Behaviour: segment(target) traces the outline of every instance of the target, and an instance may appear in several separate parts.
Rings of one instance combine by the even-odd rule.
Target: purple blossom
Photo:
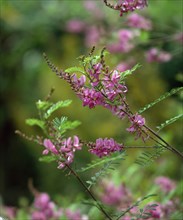
[[[121,151],[123,149],[123,145],[122,144],[118,144],[118,143],[113,140],[115,139],[109,138],[111,139],[106,138],[104,139],[101,138],[97,139],[94,147],[93,147],[89,150],[91,153],[96,155],[101,158],[101,157],[109,155],[114,152],[119,151]]]
[[[91,78],[91,85],[93,86],[97,86],[99,82],[99,77],[101,73],[102,65],[101,63],[96,63],[98,64],[93,65],[91,70],[90,68],[88,71]]]
[[[83,88],[81,94],[80,92],[79,96],[83,102],[83,106],[89,106],[89,108],[93,108],[97,105],[101,105],[103,103],[103,99],[104,99],[102,94],[100,94],[102,93],[94,90],[96,89],[90,88],[92,89],[88,88]]]
[[[159,176],[161,177],[157,177],[155,180],[155,182],[160,188],[163,192],[167,193],[175,189],[176,187],[176,186],[175,182],[168,178],[163,176]]]
[[[132,124],[129,128],[126,129],[127,131],[131,133],[135,133],[136,131],[137,135],[136,138],[140,137],[142,133],[141,127],[142,128],[145,124],[145,117],[144,119],[141,115],[135,114],[135,115],[129,118],[129,119]]]
[[[69,32],[74,33],[78,33],[82,32],[85,28],[85,23],[83,21],[79,20],[71,20],[67,22],[66,26],[66,30]]]
[[[152,23],[150,22],[151,21],[138,14],[134,13],[132,14],[130,14],[127,19],[127,22],[128,26],[137,28],[147,30],[151,30],[152,28]]]
[[[76,136],[74,136],[73,139],[70,137],[66,139],[63,140],[61,144],[60,150],[59,151],[62,155],[64,159],[63,161],[59,161],[58,164],[58,168],[60,169],[64,168],[67,163],[68,165],[72,163],[74,159],[74,152],[77,150],[81,150],[82,144],[80,142],[78,137]]]
[[[81,75],[81,77],[79,78],[77,78],[76,74],[73,74],[72,76],[72,80],[74,83],[77,89],[78,88],[82,88],[84,85],[86,81],[86,76],[85,75]]]
[[[146,213],[150,212],[148,213],[150,213],[152,218],[155,219],[153,218],[157,219],[161,219],[161,218],[163,215],[163,211],[160,204],[159,203],[155,203],[158,205],[154,207],[153,208],[153,209],[149,207],[151,204],[150,202],[146,207]]]
[[[50,139],[44,139],[43,145],[44,145],[46,149],[42,152],[44,155],[49,154],[47,153],[51,152],[56,155],[60,154],[59,153],[55,146],[51,141]]]
[[[88,220],[88,216],[86,215],[82,215],[79,210],[75,211],[71,211],[70,209],[67,209],[65,212],[66,217],[70,220]]]
[[[108,48],[111,53],[127,53],[133,49],[134,47],[134,43],[132,41],[137,34],[136,32],[126,29],[121,29],[120,31],[119,29],[117,36],[118,36],[118,40],[117,43],[110,44],[109,43]]]
[[[150,62],[168,62],[172,57],[172,55],[170,53],[160,50],[157,48],[152,48],[146,52],[145,56],[147,61]]]
[[[147,0],[118,0],[118,2],[116,6],[115,5],[114,9],[119,10],[120,10],[120,16],[121,16],[125,13],[130,12],[128,11],[133,11],[137,9],[141,9],[145,7],[146,5],[147,7]]]

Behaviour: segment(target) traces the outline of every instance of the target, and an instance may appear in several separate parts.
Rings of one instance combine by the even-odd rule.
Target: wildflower
[[[133,11],[137,9],[141,9],[145,7],[146,5],[147,7],[147,0],[118,0],[118,2],[114,9],[119,10],[120,10],[120,16],[121,16],[125,13],[130,12],[128,11]]]
[[[128,26],[137,28],[146,30],[150,30],[152,29],[152,25],[150,21],[151,20],[146,19],[142,16],[136,13],[132,13],[134,14],[130,14],[127,19],[127,22]]]
[[[66,26],[66,30],[69,32],[74,33],[78,33],[82,32],[85,28],[85,23],[83,21],[79,20],[71,20],[67,22]]]
[[[70,220],[88,220],[88,216],[86,215],[82,215],[79,210],[75,211],[76,212],[69,210],[71,209],[66,209],[65,212],[66,217]]]
[[[153,218],[157,219],[161,219],[162,215],[163,217],[163,212],[160,204],[159,203],[155,203],[158,205],[154,207],[153,206],[153,210],[150,206],[152,204],[148,204],[146,207],[146,213],[150,213],[152,218],[155,219]]]
[[[113,140],[115,139],[109,138],[111,139],[106,138],[104,139],[100,138],[98,139],[97,139],[94,147],[93,147],[89,150],[91,153],[96,155],[101,158],[101,157],[106,156],[112,153],[117,151],[121,151],[123,149],[123,145],[119,144],[118,143]]]
[[[56,155],[59,154],[58,150],[56,148],[53,143],[52,143],[50,139],[45,139],[43,143],[43,144],[45,147],[46,148],[42,153],[46,155],[47,154],[50,152],[51,152]]]
[[[163,51],[162,51],[157,48],[151,48],[151,49],[147,51],[145,55],[148,62],[168,62],[171,58],[172,57],[170,53]]]
[[[86,81],[86,77],[87,76],[83,75],[79,78],[77,78],[76,74],[73,74],[72,76],[72,80],[74,83],[76,88],[80,88],[83,87]]]
[[[102,92],[95,91],[95,89],[91,88],[92,89],[87,88],[83,88],[82,93],[81,91],[81,95],[80,93],[79,96],[82,100],[83,102],[83,106],[89,106],[89,108],[93,108],[97,105],[101,105],[103,102],[103,97],[101,93]]]
[[[73,139],[70,137],[66,139],[63,140],[61,144],[63,146],[61,146],[59,151],[62,155],[63,157],[63,161],[59,161],[58,164],[58,168],[60,169],[64,168],[67,163],[68,165],[72,163],[74,159],[74,152],[77,150],[81,150],[82,145],[79,141],[79,138],[76,136],[74,136]]]
[[[135,115],[129,118],[129,119],[132,124],[129,128],[126,129],[128,132],[133,133],[137,132],[137,134],[136,138],[140,137],[142,133],[141,127],[142,128],[144,124],[145,126],[145,117],[144,119],[141,115],[135,114]]]
[[[101,73],[102,65],[101,63],[96,63],[98,64],[93,65],[91,70],[90,68],[88,71],[92,81],[91,82],[92,87],[93,86],[97,86],[99,82],[99,77]]]
[[[176,186],[175,182],[168,178],[163,176],[159,176],[161,177],[157,177],[155,180],[155,182],[160,188],[163,192],[167,193],[175,189],[176,187]]]

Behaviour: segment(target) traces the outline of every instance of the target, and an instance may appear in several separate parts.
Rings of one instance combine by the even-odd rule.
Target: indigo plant
[[[16,133],[25,138],[38,144],[42,147],[42,155],[39,159],[41,162],[54,163],[57,168],[68,175],[72,175],[76,178],[90,198],[83,201],[84,204],[99,209],[93,216],[92,207],[88,213],[83,213],[79,210],[73,210],[69,207],[65,207],[53,201],[46,192],[40,192],[34,188],[32,181],[29,182],[29,188],[34,197],[34,201],[28,209],[23,211],[24,218],[35,220],[59,220],[63,219],[78,220],[101,219],[120,220],[157,219],[169,219],[170,216],[175,219],[182,215],[176,210],[181,210],[182,204],[177,195],[180,190],[180,186],[174,181],[164,176],[155,177],[154,184],[156,190],[149,189],[149,194],[139,198],[135,197],[126,183],[121,182],[117,186],[109,177],[113,175],[113,170],[118,170],[118,166],[130,157],[130,152],[127,156],[128,149],[144,148],[144,152],[136,159],[136,163],[143,167],[149,165],[162,156],[165,151],[176,155],[179,159],[183,160],[183,153],[176,147],[169,144],[161,134],[162,129],[182,118],[182,114],[177,115],[167,120],[154,129],[147,123],[143,113],[162,101],[171,96],[182,91],[183,87],[177,87],[162,95],[155,100],[149,100],[149,103],[134,113],[128,99],[128,93],[130,93],[130,89],[127,82],[128,77],[132,77],[138,68],[143,68],[138,64],[125,69],[113,68],[108,64],[109,56],[112,56],[105,47],[99,52],[95,52],[95,47],[93,47],[88,55],[83,55],[78,58],[79,65],[62,70],[55,66],[44,52],[44,57],[50,69],[61,79],[67,82],[77,97],[81,100],[83,106],[94,110],[98,105],[108,110],[127,126],[125,131],[134,139],[134,146],[127,146],[124,140],[118,141],[111,137],[99,137],[94,141],[83,140],[76,133],[72,136],[68,135],[68,130],[73,130],[79,126],[81,122],[77,120],[72,121],[66,116],[54,117],[55,112],[62,108],[69,107],[72,102],[71,100],[62,100],[55,103],[51,102],[51,97],[54,90],[53,88],[45,99],[36,101],[39,118],[30,118],[26,120],[26,124],[30,126],[38,126],[42,131],[42,135],[30,136],[21,131],[17,130]],[[147,6],[147,0],[120,0],[115,4],[108,1],[104,0],[104,4],[110,8],[119,11],[121,16]],[[124,43],[119,47],[108,47],[113,51],[128,53],[134,46],[131,41],[132,41],[134,34],[128,30],[122,30],[118,32],[120,40]],[[133,12],[127,19],[128,25],[132,28],[139,28],[147,31],[151,29],[151,23],[143,17]],[[152,48],[146,52],[146,57],[149,62],[166,62],[171,59],[171,55],[156,48]],[[92,154],[94,159],[83,167],[77,167],[77,154],[83,150],[83,148],[87,148],[88,154]],[[21,219],[21,212],[4,206],[3,214],[11,219]],[[74,25],[70,23],[69,28],[79,33],[85,26],[81,23],[75,23]],[[90,170],[96,171],[96,167],[98,169],[90,179],[86,180],[79,174]],[[158,202],[153,198],[158,196],[161,198]],[[140,141],[142,145],[136,145],[136,140]],[[159,193],[157,196],[155,192]]]

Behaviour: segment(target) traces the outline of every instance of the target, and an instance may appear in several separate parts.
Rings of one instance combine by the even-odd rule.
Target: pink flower
[[[77,150],[81,150],[82,145],[79,141],[79,138],[76,136],[74,136],[73,139],[70,137],[66,139],[65,138],[62,142],[62,145],[59,150],[62,155],[64,160],[63,161],[59,161],[58,163],[58,167],[56,168],[60,169],[64,168],[67,163],[68,165],[72,163],[74,159],[74,152]]]
[[[85,27],[85,23],[83,21],[79,20],[72,20],[68,21],[66,25],[66,29],[68,32],[75,33],[79,33],[83,31]]]
[[[94,147],[89,150],[91,153],[97,155],[99,157],[107,156],[108,155],[112,153],[117,151],[121,151],[123,149],[123,145],[119,144],[114,141],[114,139],[110,138],[111,139],[106,138],[104,139],[100,138],[98,139],[97,139]]]
[[[158,177],[155,179],[155,183],[160,187],[160,189],[166,193],[167,193],[175,189],[176,187],[176,186],[175,182],[168,178],[163,176],[159,176],[161,177]]]
[[[91,88],[92,89],[87,88],[83,88],[82,93],[78,96],[82,99],[83,103],[83,106],[89,106],[89,108],[93,108],[97,105],[101,105],[103,102],[103,97],[101,93],[102,92],[95,91],[95,89]]]
[[[86,76],[85,75],[81,75],[81,77],[79,78],[77,78],[76,74],[73,74],[72,76],[72,80],[75,84],[76,88],[80,88],[83,87],[86,81]]]
[[[99,29],[95,26],[91,26],[87,28],[85,34],[85,45],[88,47],[90,47],[94,45],[98,44],[99,41],[101,36],[101,30]]]
[[[152,22],[151,24],[150,20],[145,19],[144,17],[138,14],[134,13],[133,13],[129,15],[127,19],[127,22],[128,26],[137,28],[147,30],[151,30],[152,28]]]
[[[50,203],[50,198],[48,194],[46,193],[42,193],[38,194],[35,198],[34,202],[34,206],[39,209],[45,209],[48,205],[49,201]]]
[[[123,13],[127,13],[127,12],[136,10],[137,9],[141,9],[145,7],[146,5],[147,7],[147,0],[118,0],[118,2],[116,6],[115,7],[116,10],[120,10],[120,16],[124,15],[123,14]]]
[[[56,148],[53,143],[52,143],[50,139],[44,139],[43,145],[47,148],[43,151],[43,154],[48,154],[49,152],[49,151],[56,155],[60,153],[58,151]]]
[[[157,48],[151,48],[151,49],[147,51],[145,55],[148,62],[168,62],[172,57],[170,53],[163,51],[162,51]]]
[[[163,212],[160,204],[156,203],[158,205],[152,208],[154,209],[150,208],[149,210],[149,205],[151,205],[151,203],[147,205],[146,208],[146,213],[150,212],[148,213],[150,213],[152,218],[155,219],[153,218],[157,219],[161,219],[162,215],[163,217]]]
[[[181,33],[176,33],[173,37],[174,40],[181,44],[183,44],[183,32],[179,32]]]

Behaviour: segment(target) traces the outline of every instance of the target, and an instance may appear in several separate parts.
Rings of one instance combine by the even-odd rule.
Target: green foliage
[[[54,155],[45,155],[47,156],[43,156],[39,158],[39,161],[42,162],[50,163],[57,160],[59,158]]]
[[[70,73],[77,73],[78,72],[84,74],[85,72],[83,69],[83,68],[76,66],[72,67],[71,67],[65,70],[65,72]]]
[[[179,115],[173,117],[167,120],[159,126],[157,126],[158,131],[162,130],[163,128],[175,122],[183,117],[183,114],[179,114]]]
[[[148,104],[144,107],[139,110],[138,113],[140,114],[152,107],[156,104],[162,101],[172,95],[182,90],[183,88],[183,87],[180,87],[173,89],[169,92],[167,92],[154,101],[149,104]]]
[[[136,163],[142,166],[148,166],[152,163],[166,151],[167,150],[163,147],[155,147],[157,146],[153,147],[156,148],[155,151],[151,152],[147,151],[144,151],[135,162]]]
[[[149,195],[148,195],[140,199],[126,210],[124,212],[120,213],[116,219],[117,220],[118,220],[127,213],[133,208],[138,206],[145,200],[149,199],[151,197],[158,196],[155,194],[151,194]],[[154,203],[152,208],[156,206],[156,203],[155,205]],[[143,210],[141,210],[141,213],[143,213]]]
[[[121,73],[120,80],[121,81],[122,81],[128,76],[132,74],[133,74],[133,72],[138,68],[142,66],[140,64],[136,64],[133,68],[125,71]]]
[[[41,127],[39,128],[44,129],[45,128],[45,124],[44,121],[38,119],[32,118],[28,118],[30,119],[26,119],[26,121],[25,121],[27,125],[32,126],[36,126],[34,125]]]
[[[53,112],[54,112],[60,108],[69,106],[71,104],[72,100],[67,100],[63,101],[60,101],[54,104],[48,109],[44,115],[44,118],[47,119],[51,116]]]
[[[37,109],[41,110],[45,110],[54,104],[52,103],[47,101],[43,101],[39,100],[36,102]]]
[[[60,134],[62,134],[66,132],[67,130],[71,130],[76,128],[77,127],[81,124],[81,122],[77,120],[73,121],[69,121],[67,117],[62,117],[59,119],[60,118],[56,118],[53,120],[53,124],[56,130],[59,131]]]
[[[102,159],[101,158],[99,159],[103,162],[101,164],[99,161],[97,165],[102,164],[103,164],[103,167],[97,172],[96,172],[94,176],[92,176],[90,180],[89,180],[85,182],[89,184],[89,188],[97,183],[98,179],[106,175],[112,171],[110,170],[114,170],[114,166],[119,163],[116,162],[116,160],[123,160],[125,159],[121,157],[125,155],[124,154],[123,152],[114,157],[110,158],[106,158]],[[92,164],[86,167],[89,169],[90,169],[95,167],[93,161]],[[86,172],[86,169],[84,168],[82,168],[82,172],[85,169]]]
[[[77,170],[77,172],[84,172],[89,170],[92,169],[97,168],[95,167],[100,166],[106,163],[111,162],[115,163],[115,161],[121,161],[125,159],[123,158],[127,155],[125,155],[125,151],[120,152],[122,153],[115,153],[111,155],[113,156],[104,157],[103,159],[99,158],[95,159],[97,160],[92,160],[92,162],[86,165],[87,166],[80,168],[82,169]]]

